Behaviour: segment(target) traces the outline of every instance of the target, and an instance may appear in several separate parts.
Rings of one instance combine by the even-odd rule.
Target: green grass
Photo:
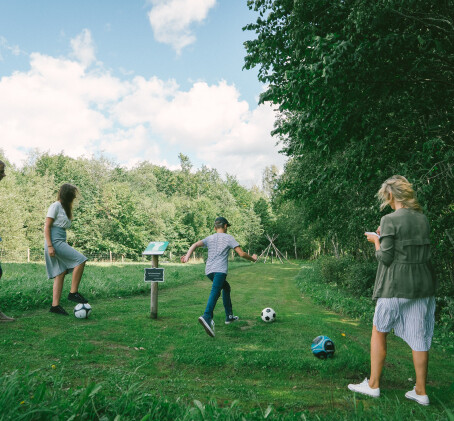
[[[341,316],[320,306],[308,296],[302,296],[294,279],[302,265],[232,264],[228,279],[231,284],[234,311],[242,320],[225,326],[221,299],[215,311],[216,337],[211,339],[196,321],[204,309],[211,285],[203,275],[203,265],[166,265],[166,282],[159,286],[158,320],[150,320],[149,286],[143,283],[143,265],[103,266],[88,265],[80,290],[90,297],[93,313],[87,321],[47,313],[52,282],[43,279],[43,265],[4,264],[5,280],[0,286],[0,301],[5,312],[19,317],[16,323],[0,325],[1,376],[0,381],[0,420],[35,419],[126,419],[186,420],[319,419],[334,420],[403,419],[442,420],[452,416],[454,397],[452,355],[431,351],[429,390],[433,405],[425,409],[404,399],[404,393],[412,387],[413,373],[410,350],[402,341],[390,335],[389,354],[382,384],[382,397],[378,400],[356,397],[345,388],[349,382],[362,380],[368,373],[370,324]],[[329,335],[337,346],[333,360],[321,361],[311,356],[310,347],[313,338],[321,334]],[[260,311],[269,305],[277,312],[277,321],[267,325],[260,320]],[[70,310],[70,304],[63,299],[62,304]]]

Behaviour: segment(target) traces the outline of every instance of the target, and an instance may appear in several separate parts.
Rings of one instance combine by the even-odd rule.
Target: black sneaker
[[[69,293],[68,296],[68,300],[78,303],[88,303],[88,300],[83,297],[80,293],[76,292],[77,293]]]
[[[207,334],[212,337],[215,337],[214,326],[215,325],[214,320],[213,321],[212,319],[210,324],[202,317],[204,316],[200,316],[198,319],[200,324],[203,326]]]
[[[69,315],[61,305],[56,305],[58,306],[51,306],[49,312],[62,315]]]

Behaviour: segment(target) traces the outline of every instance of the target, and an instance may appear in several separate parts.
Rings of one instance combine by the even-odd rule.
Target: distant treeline
[[[80,199],[75,201],[73,226],[68,232],[68,241],[77,249],[92,255],[111,252],[132,259],[138,259],[149,241],[170,241],[169,249],[174,255],[186,251],[190,244],[211,234],[215,217],[224,215],[232,225],[230,230],[244,249],[258,253],[268,244],[264,232],[274,229],[275,220],[267,194],[258,187],[244,188],[234,176],[227,175],[223,180],[216,170],[203,167],[194,171],[188,157],[180,155],[181,169],[173,171],[163,167],[144,162],[129,170],[102,158],[82,158],[74,159],[64,155],[33,154],[26,165],[19,169],[14,167],[0,150],[0,159],[6,163],[6,178],[0,183],[0,236],[4,239],[0,246],[9,255],[19,253],[24,257],[28,248],[35,255],[43,250],[43,226],[48,206],[55,201],[58,188],[64,183],[71,183],[77,186],[80,192]],[[276,169],[270,169],[266,172],[276,174]],[[294,252],[294,243],[289,251]]]

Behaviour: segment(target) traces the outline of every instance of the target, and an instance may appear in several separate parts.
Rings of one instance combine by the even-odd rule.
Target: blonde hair
[[[394,175],[383,183],[377,194],[377,196],[380,202],[380,210],[383,210],[386,206],[391,204],[393,200],[399,202],[401,202],[403,207],[422,212],[422,209],[418,202],[416,195],[411,183],[404,177],[399,175]]]

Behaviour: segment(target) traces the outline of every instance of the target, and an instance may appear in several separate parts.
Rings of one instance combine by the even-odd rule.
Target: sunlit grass
[[[126,265],[120,277],[117,266],[88,266],[85,287],[89,287],[94,314],[87,320],[56,316],[47,312],[46,307],[37,302],[28,310],[15,311],[17,323],[0,325],[1,379],[0,420],[33,419],[112,419],[121,414],[122,419],[193,420],[203,419],[240,420],[271,419],[281,420],[306,419],[342,420],[396,419],[412,419],[416,413],[420,419],[443,419],[451,408],[454,395],[447,378],[452,378],[453,369],[449,359],[435,350],[431,356],[429,394],[442,400],[423,411],[402,396],[413,386],[407,379],[413,375],[410,352],[403,342],[391,336],[383,387],[383,398],[378,401],[354,396],[345,388],[349,382],[361,380],[368,373],[370,326],[320,307],[305,294],[301,296],[294,280],[299,271],[298,265],[233,265],[228,279],[231,285],[234,312],[240,316],[240,321],[225,326],[221,299],[215,309],[216,337],[211,339],[196,321],[204,309],[211,285],[204,275],[204,265],[171,265],[167,267],[166,283],[160,285],[158,320],[149,319],[149,285],[143,285],[143,265]],[[311,354],[310,343],[318,334],[327,334],[336,344],[336,354],[332,360],[318,360]],[[32,291],[33,273],[28,272],[29,266],[5,267],[11,272],[30,275],[29,280],[18,283],[27,287],[21,300]],[[277,321],[270,324],[261,322],[260,311],[269,305],[277,311]],[[20,291],[10,287],[15,277],[9,277],[7,290],[0,289],[0,297]]]

